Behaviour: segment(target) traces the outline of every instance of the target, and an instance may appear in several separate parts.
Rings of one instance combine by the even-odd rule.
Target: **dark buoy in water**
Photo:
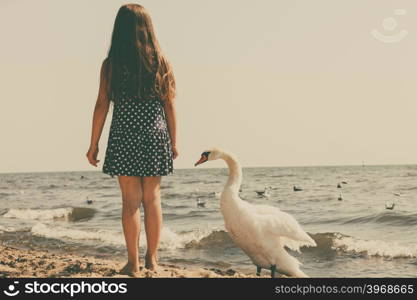
[[[206,203],[207,202],[203,199],[199,198],[197,198],[197,207],[205,207]]]
[[[337,185],[337,188],[342,188],[341,184],[339,182]]]
[[[80,179],[84,179],[85,178],[82,174],[80,177]]]
[[[344,200],[343,199],[342,193],[340,193],[338,199],[340,201]]]
[[[301,187],[293,186],[293,191],[297,192],[298,191],[302,191],[302,188]]]
[[[87,197],[86,202],[87,204],[91,205],[93,202],[94,201],[88,198],[90,197]]]
[[[346,181],[342,181],[342,184],[348,184],[348,182]]]

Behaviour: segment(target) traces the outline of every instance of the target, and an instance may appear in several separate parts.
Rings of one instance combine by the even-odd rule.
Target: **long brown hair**
[[[111,43],[105,63],[105,72],[108,84],[108,97],[111,102],[117,99],[121,96],[121,88],[123,68],[127,68],[130,75],[126,85],[126,89],[128,96],[137,96],[140,98],[146,98],[152,90],[160,99],[166,101],[172,101],[175,96],[175,81],[171,65],[162,53],[154,31],[153,25],[150,16],[143,6],[136,4],[127,4],[120,7],[116,17],[113,30]]]

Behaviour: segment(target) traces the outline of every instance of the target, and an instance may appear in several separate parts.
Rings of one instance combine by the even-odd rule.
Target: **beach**
[[[417,216],[415,209],[417,198],[417,165],[399,166],[369,166],[244,168],[241,198],[251,203],[277,207],[295,217],[302,227],[317,242],[317,247],[301,247],[301,253],[289,251],[303,264],[301,268],[309,277],[417,277],[417,250],[415,239]],[[0,246],[17,248],[1,250],[1,274],[6,277],[15,276],[121,276],[116,273],[126,262],[126,250],[121,221],[121,196],[117,181],[97,171],[84,172],[56,172],[0,174]],[[222,190],[228,175],[227,168],[215,169],[181,169],[163,179],[161,187],[161,198],[164,224],[162,230],[158,256],[163,268],[160,274],[151,274],[143,269],[143,276],[180,277],[256,276],[256,268],[245,253],[234,244],[225,229],[218,194]],[[146,240],[142,209],[142,222],[139,251],[142,256],[146,251]],[[263,190],[267,186],[272,186],[270,198],[259,198],[255,191]],[[301,186],[302,191],[294,192],[293,185]],[[205,206],[198,205],[197,200],[204,200]],[[270,272],[263,270],[262,275],[268,277]],[[394,203],[395,209],[385,209]],[[337,200],[341,194],[344,200]]]
[[[48,278],[126,278],[130,276],[119,274],[119,270],[123,267],[124,262],[115,260],[103,259],[85,255],[55,253],[50,251],[20,249],[13,247],[0,245],[0,278],[20,278],[18,277]],[[193,268],[170,264],[161,263],[157,272],[150,271],[141,267],[139,278],[239,278],[258,277],[254,275],[247,275],[236,271],[232,269],[223,270],[219,269],[197,268]],[[266,272],[261,277],[269,277]]]

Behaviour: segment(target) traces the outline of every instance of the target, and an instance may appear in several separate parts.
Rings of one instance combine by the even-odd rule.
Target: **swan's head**
[[[219,149],[215,148],[211,148],[211,149],[203,151],[200,158],[195,164],[194,166],[196,166],[203,163],[207,161],[220,159],[222,157],[222,153],[224,153]]]

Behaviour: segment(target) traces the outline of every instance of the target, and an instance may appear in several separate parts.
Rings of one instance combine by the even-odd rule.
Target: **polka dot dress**
[[[171,145],[163,103],[155,94],[151,94],[148,98],[144,99],[137,97],[122,97],[114,102],[112,121],[110,127],[109,137],[102,172],[113,177],[116,175],[133,176],[164,176],[173,173],[173,158]],[[127,93],[123,88],[126,87],[127,77],[129,73],[126,67],[123,74],[122,95]]]

